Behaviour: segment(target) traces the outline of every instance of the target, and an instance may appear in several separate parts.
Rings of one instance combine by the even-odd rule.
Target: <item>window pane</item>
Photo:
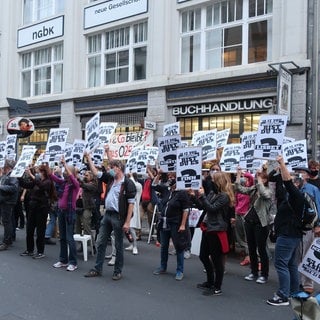
[[[242,0],[237,0],[236,3],[236,20],[240,20],[242,19],[243,9],[243,4]]]
[[[101,64],[101,57],[99,56],[95,56],[97,57],[92,57],[88,59],[89,67],[88,65],[89,71],[89,87],[93,87],[100,86],[100,82]]]
[[[106,69],[113,68],[117,67],[116,66],[116,54],[107,54],[106,57]]]
[[[31,67],[31,53],[26,53],[28,54],[23,54],[22,57],[22,66],[23,70],[25,68]]]
[[[121,67],[122,66],[127,66],[129,63],[129,51],[122,51],[118,53],[119,61],[118,65]]]
[[[63,47],[60,43],[60,45],[54,46],[54,56],[53,61],[58,61],[63,60]]]
[[[212,26],[213,20],[213,6],[209,5],[211,6],[207,6],[206,11],[206,25],[207,27]]]
[[[111,71],[106,71],[106,80],[105,80],[107,85],[110,84],[114,84],[115,82],[115,70],[109,70]]]
[[[249,0],[249,17],[253,17],[256,16],[256,0]]]
[[[220,24],[220,4],[218,3],[219,4],[214,4],[214,25],[216,25]]]
[[[120,83],[129,81],[128,80],[128,68],[121,68],[120,70],[119,68],[118,75],[118,82]]]
[[[221,23],[226,23],[227,21],[227,2],[225,1],[221,3]]]
[[[224,66],[226,67],[230,66],[241,65],[242,59],[242,46],[234,46],[236,47],[229,48],[225,48],[224,53]]]
[[[53,91],[54,93],[58,93],[62,92],[63,72],[63,65],[61,64],[59,64],[54,66],[54,84]]]
[[[142,48],[138,48],[134,49],[134,80],[146,79],[146,64],[147,48],[145,47],[140,47]]]
[[[257,15],[263,15],[265,12],[264,8],[264,4],[265,0],[257,0]]]
[[[233,22],[235,19],[235,0],[229,0],[228,5],[228,22]]]
[[[182,15],[182,32],[187,32],[188,30],[188,16],[187,12],[183,12]]]
[[[101,34],[97,35],[96,35],[88,37],[88,53],[96,53],[101,51]]]
[[[261,21],[259,22],[253,23],[249,25],[249,35],[248,62],[251,63],[258,62],[267,60],[267,21]]]
[[[33,16],[33,8],[32,4],[33,0],[24,0],[23,7],[23,22],[24,24],[28,24],[32,22]]]
[[[22,97],[30,97],[31,95],[31,71],[27,71],[22,73]]]
[[[267,1],[266,6],[266,13],[272,13],[273,11],[273,7],[272,9],[273,5],[273,0],[265,0]]]
[[[225,29],[224,40],[224,47],[238,44],[240,44],[242,43],[242,29],[239,25],[239,27],[227,28]]]

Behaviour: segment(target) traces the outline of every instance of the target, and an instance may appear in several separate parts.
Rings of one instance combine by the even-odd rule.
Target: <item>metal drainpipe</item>
[[[319,65],[318,58],[319,38],[318,23],[319,19],[318,10],[318,5],[317,0],[308,0],[308,29],[307,36],[307,57],[311,62],[311,69],[307,77],[307,90],[306,113],[306,135],[307,141],[310,141],[308,148],[309,151],[311,146],[311,157],[319,161],[319,150],[317,150],[318,138],[318,110],[319,106],[318,99],[318,85]]]

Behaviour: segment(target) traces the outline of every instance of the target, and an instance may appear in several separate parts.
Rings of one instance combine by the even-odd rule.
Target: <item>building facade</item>
[[[117,132],[141,131],[144,119],[157,123],[155,138],[162,135],[163,125],[179,121],[183,140],[191,140],[193,131],[230,128],[230,142],[239,142],[242,132],[256,130],[261,114],[288,113],[289,119],[286,136],[300,140],[308,137],[310,154],[315,155],[317,151],[318,132],[310,118],[310,112],[317,117],[309,96],[311,84],[318,93],[316,83],[311,83],[313,71],[312,65],[318,58],[310,45],[310,8],[317,1],[285,0],[133,0],[92,1],[86,0],[70,1],[62,0],[12,0],[3,2],[0,17],[0,75],[0,116],[2,127],[0,140],[6,136],[6,122],[12,117],[17,115],[27,117],[33,121],[35,128],[33,135],[19,142],[36,144],[40,150],[44,149],[49,128],[60,127],[69,127],[69,140],[84,138],[85,123],[96,113],[100,112],[101,121],[118,122]],[[8,105],[7,97],[24,100],[29,104],[29,110],[21,110]],[[281,90],[281,75],[288,72],[290,78],[290,90]]]

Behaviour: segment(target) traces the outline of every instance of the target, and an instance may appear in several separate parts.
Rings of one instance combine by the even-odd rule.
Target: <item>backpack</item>
[[[302,229],[303,231],[307,231],[311,230],[316,226],[319,219],[318,216],[318,212],[316,204],[313,197],[308,194],[309,193],[304,192],[304,205],[301,223],[302,221]]]

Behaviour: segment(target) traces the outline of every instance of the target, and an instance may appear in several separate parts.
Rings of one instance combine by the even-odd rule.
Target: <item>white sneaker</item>
[[[132,253],[133,255],[137,255],[138,254],[138,250],[137,247],[133,247]]]
[[[66,269],[68,271],[74,271],[78,269],[79,268],[75,265],[69,264]]]
[[[114,266],[115,265],[115,261],[116,257],[114,256],[113,255],[111,259],[108,263],[109,266]]]
[[[54,264],[53,265],[54,268],[59,268],[66,267],[69,265],[64,263],[63,263],[59,261]]]
[[[127,247],[124,249],[127,251],[132,251],[134,249],[133,246],[134,245],[131,245]]]
[[[191,256],[191,254],[189,250],[185,250],[184,253],[184,259],[189,259]]]

